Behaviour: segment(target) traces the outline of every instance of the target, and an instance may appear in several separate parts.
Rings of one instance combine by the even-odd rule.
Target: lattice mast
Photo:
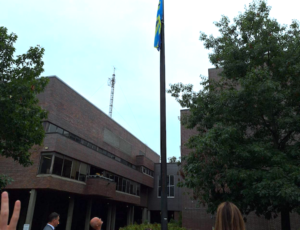
[[[114,97],[114,93],[115,79],[115,68],[116,70],[115,66],[114,69],[112,77],[113,78],[109,78],[108,81],[108,86],[111,86],[110,104],[109,107],[109,116],[112,117],[113,101]]]

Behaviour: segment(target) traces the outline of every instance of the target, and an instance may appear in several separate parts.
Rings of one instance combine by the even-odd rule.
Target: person
[[[96,217],[95,217],[91,219],[90,224],[91,227],[96,230],[101,230],[101,229],[103,222],[100,218]]]
[[[15,203],[15,204],[12,217],[11,218],[9,225],[7,225],[9,217],[9,199],[8,194],[7,192],[3,192],[1,195],[1,200],[0,219],[0,230],[16,230],[17,225],[19,218],[21,206],[21,203],[18,199]]]
[[[47,225],[45,226],[43,230],[53,230],[59,225],[59,221],[60,217],[58,213],[54,212],[49,215],[49,216]]]
[[[240,211],[233,203],[229,202],[223,202],[218,206],[217,213],[216,217],[215,230],[245,230],[245,224],[242,216]]]

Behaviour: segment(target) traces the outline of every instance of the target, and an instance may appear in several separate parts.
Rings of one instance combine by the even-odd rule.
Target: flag
[[[159,52],[161,45],[161,31],[162,25],[161,21],[163,20],[163,0],[159,0],[157,15],[156,23],[155,34],[154,46]]]

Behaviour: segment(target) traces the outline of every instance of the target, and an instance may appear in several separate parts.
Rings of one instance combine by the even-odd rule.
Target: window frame
[[[166,196],[168,197],[166,198],[175,198],[175,179],[175,175],[167,175],[169,182],[169,184],[167,184],[167,194],[170,194]],[[157,197],[160,198],[161,198],[161,195],[159,195],[160,187],[161,189],[160,180],[160,176],[158,176],[157,191]],[[174,196],[169,195],[171,194],[171,187],[173,187],[174,189]],[[170,178],[173,177],[173,185],[171,185],[171,181]]]

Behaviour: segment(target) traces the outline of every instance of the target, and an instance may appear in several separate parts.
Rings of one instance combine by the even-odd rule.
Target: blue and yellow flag
[[[154,47],[159,51],[161,47],[161,31],[162,25],[161,21],[163,20],[163,0],[159,0],[157,15],[156,24],[155,32],[155,36]]]

